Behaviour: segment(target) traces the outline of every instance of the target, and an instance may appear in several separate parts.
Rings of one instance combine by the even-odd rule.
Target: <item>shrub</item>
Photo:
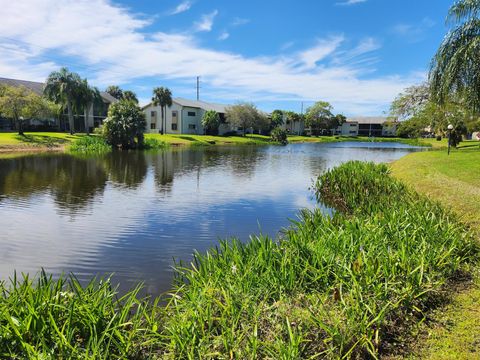
[[[436,137],[436,141],[441,141],[442,140],[442,136],[438,135]]]
[[[104,137],[110,145],[127,149],[141,147],[143,142],[143,135],[146,125],[145,115],[137,104],[131,101],[122,100],[111,105],[108,112],[108,116],[104,121],[102,129]]]
[[[286,145],[288,142],[287,135],[287,131],[277,127],[278,128],[274,128],[271,132],[271,136],[272,140],[280,143],[284,145]]]

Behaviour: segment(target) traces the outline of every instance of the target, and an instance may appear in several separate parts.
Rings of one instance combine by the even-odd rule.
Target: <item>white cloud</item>
[[[431,18],[425,17],[420,23],[414,24],[401,23],[397,24],[392,28],[392,32],[397,35],[404,38],[408,41],[413,43],[418,42],[424,40],[427,33],[429,29],[435,25],[435,23]]]
[[[346,0],[348,1],[338,2],[337,1],[336,5],[348,6],[357,4],[362,3],[368,1],[366,0]]]
[[[173,15],[179,14],[187,11],[192,7],[193,3],[192,1],[184,1],[179,4],[178,4],[176,8],[171,11],[170,14]]]
[[[311,101],[321,99],[329,101],[340,111],[350,114],[371,114],[386,108],[388,103],[403,89],[421,80],[419,74],[381,76],[376,74],[369,63],[358,61],[373,56],[373,52],[379,45],[372,39],[365,39],[353,47],[349,46],[344,36],[338,35],[319,40],[310,48],[297,52],[275,56],[254,57],[212,49],[202,45],[194,34],[160,32],[147,35],[142,30],[150,24],[125,8],[117,6],[106,0],[51,0],[14,2],[1,0],[2,16],[0,29],[0,76],[37,80],[44,79],[52,69],[75,62],[79,71],[97,86],[130,83],[141,78],[143,83],[150,78],[176,80],[180,87],[180,83],[201,74],[204,85],[204,93],[208,91],[211,98],[219,102],[241,100],[260,101]],[[205,31],[211,28],[216,11],[210,14],[211,20],[204,27]]]
[[[343,36],[335,36],[325,40],[317,40],[317,44],[313,47],[304,51],[299,54],[299,59],[306,67],[311,69],[316,67],[318,62],[325,59],[325,58],[333,53],[340,45],[344,40]]]
[[[200,21],[195,23],[195,30],[201,32],[209,32],[212,30],[214,19],[218,14],[218,10],[214,10],[214,11],[208,14],[203,14]]]
[[[229,32],[225,31],[223,32],[219,35],[218,40],[223,41],[229,38],[230,36]]]
[[[235,17],[231,24],[233,26],[239,26],[244,25],[250,22],[250,19]]]

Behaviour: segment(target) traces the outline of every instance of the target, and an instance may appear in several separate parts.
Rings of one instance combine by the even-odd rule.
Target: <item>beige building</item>
[[[147,132],[154,133],[161,133],[162,131],[167,134],[204,134],[204,129],[202,125],[202,119],[205,112],[211,110],[216,111],[219,115],[221,123],[219,129],[219,136],[231,131],[238,131],[238,129],[234,129],[226,122],[225,115],[226,109],[228,105],[191,100],[180,98],[174,98],[172,101],[172,106],[166,108],[164,124],[162,124],[162,112],[160,106],[156,106],[151,103],[142,108],[146,116],[147,128]]]

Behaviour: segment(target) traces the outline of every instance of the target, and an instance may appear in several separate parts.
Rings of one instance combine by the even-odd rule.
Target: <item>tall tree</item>
[[[133,91],[128,90],[124,90],[123,93],[122,99],[129,101],[133,101],[136,105],[137,104],[139,103],[138,99],[136,95]]]
[[[73,110],[74,102],[80,92],[82,80],[78,74],[70,72],[68,69],[64,67],[57,71],[52,72],[48,77],[45,84],[44,93],[47,98],[55,103],[63,106],[67,108],[69,122],[70,132],[72,135],[74,132],[74,123]]]
[[[331,128],[329,125],[334,115],[333,115],[332,111],[333,107],[327,102],[323,101],[319,101],[307,109],[306,118],[306,126],[310,127],[313,135],[319,135],[321,130],[330,130]]]
[[[284,112],[281,110],[277,110],[279,109],[275,110],[271,113],[271,129],[273,129],[281,126],[284,122]]]
[[[286,119],[289,123],[290,121],[291,129],[291,130],[295,129],[295,123],[302,121],[304,118],[304,116],[293,111],[287,111],[286,113],[285,111]]]
[[[247,128],[260,128],[264,121],[264,117],[262,118],[263,115],[259,112],[255,105],[250,103],[240,103],[235,105],[234,105],[227,108],[225,113],[227,121],[232,125],[236,127],[241,127],[243,131],[243,136],[245,136]]]
[[[426,83],[424,83],[419,85],[415,85],[407,88],[395,98],[390,107],[390,115],[401,119],[406,119],[415,115],[422,111],[431,99],[429,85]]]
[[[218,113],[214,110],[209,110],[204,113],[204,114],[202,118],[202,125],[206,134],[213,135],[217,135],[218,133],[218,129],[220,125],[220,117]]]
[[[79,89],[78,95],[76,99],[76,104],[79,112],[83,109],[84,117],[84,121],[85,131],[88,136],[89,133],[88,118],[90,113],[92,111],[95,104],[99,104],[102,102],[102,98],[98,89],[89,85],[87,79],[83,79],[81,83]]]
[[[111,85],[107,87],[105,91],[118,100],[121,100],[123,97],[124,93],[122,89],[118,86],[115,85]]]
[[[28,119],[43,118],[48,117],[53,115],[55,111],[55,106],[44,98],[34,93],[30,90],[22,86],[20,87],[15,87],[5,86],[0,88],[0,115],[13,119],[17,126],[19,135],[24,135],[24,120]]]
[[[172,104],[172,93],[168,88],[164,87],[158,87],[153,89],[153,93],[152,102],[154,106],[161,106],[161,115],[162,121],[161,130],[161,134],[165,134],[163,133],[166,132],[166,120],[164,125],[164,121],[167,105],[169,108]]]
[[[432,61],[429,75],[429,79],[434,100],[443,103],[447,101],[449,97],[462,97],[466,106],[474,112],[480,112],[480,59],[478,55],[480,51],[480,0],[457,0],[450,9],[447,20],[455,26],[445,37]]]

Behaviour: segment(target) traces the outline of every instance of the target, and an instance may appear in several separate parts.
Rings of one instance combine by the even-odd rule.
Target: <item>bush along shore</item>
[[[322,175],[315,184],[318,197],[337,210],[333,216],[324,215],[320,210],[301,211],[299,219],[276,240],[262,236],[253,237],[246,243],[235,240],[221,242],[218,247],[204,254],[195,254],[191,266],[178,266],[173,292],[162,307],[137,300],[137,289],[118,300],[108,283],[93,283],[82,289],[75,280],[54,282],[44,275],[35,285],[29,279],[2,285],[0,300],[0,357],[24,357],[63,358],[76,357],[109,358],[233,359],[256,358],[284,359],[307,358],[375,358],[389,351],[397,352],[396,343],[403,341],[410,328],[423,319],[425,314],[440,301],[446,284],[468,271],[480,251],[468,229],[440,205],[414,192],[390,176],[387,166],[369,163],[349,162]]]

